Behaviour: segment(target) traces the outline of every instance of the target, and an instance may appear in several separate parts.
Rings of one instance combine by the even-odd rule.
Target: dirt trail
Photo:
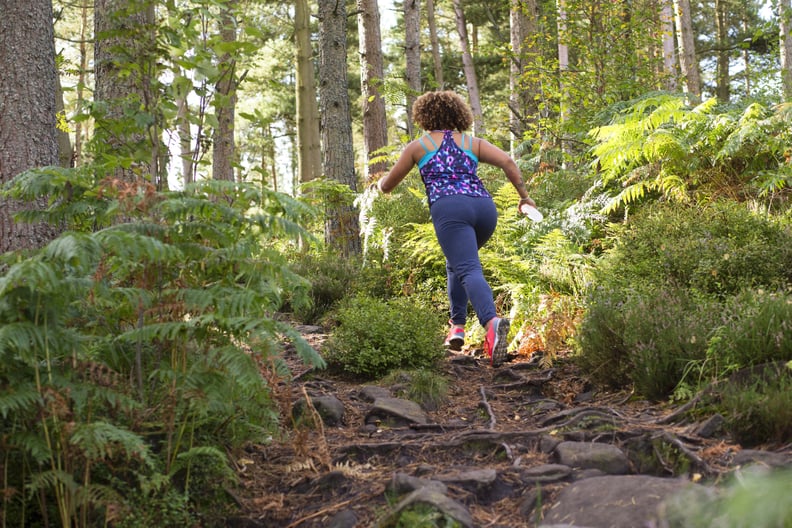
[[[646,439],[664,438],[692,460],[694,470],[710,475],[726,469],[726,456],[740,448],[722,439],[694,437],[687,426],[662,423],[674,409],[634,399],[630,394],[593,391],[571,362],[560,357],[550,368],[542,368],[534,358],[516,358],[496,370],[472,356],[449,357],[442,366],[449,381],[449,397],[436,409],[427,411],[428,424],[392,427],[364,422],[372,404],[361,397],[362,384],[336,379],[324,372],[299,375],[305,368],[293,363],[298,380],[288,387],[281,386],[280,402],[284,416],[291,412],[291,405],[305,395],[335,395],[343,404],[345,413],[342,425],[289,429],[287,437],[262,446],[251,446],[237,457],[241,485],[234,492],[242,512],[230,526],[326,527],[334,515],[347,509],[355,513],[358,528],[376,526],[394,505],[386,490],[397,472],[415,476],[479,469],[496,470],[499,485],[485,493],[466,485],[449,485],[448,496],[468,507],[475,526],[532,527],[567,482],[551,482],[541,487],[541,501],[536,501],[536,487],[526,484],[520,471],[554,462],[542,443],[554,438],[639,445]],[[672,467],[663,467],[651,466],[652,475],[671,476]],[[323,334],[306,334],[315,347],[322,347]]]

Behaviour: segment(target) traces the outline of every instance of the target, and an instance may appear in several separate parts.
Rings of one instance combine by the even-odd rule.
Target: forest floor
[[[636,399],[630,393],[594,391],[569,358],[557,357],[549,368],[541,366],[535,357],[516,357],[495,369],[475,350],[448,357],[441,366],[449,383],[447,399],[435,409],[427,411],[429,424],[423,427],[390,427],[364,423],[372,404],[361,398],[361,388],[368,383],[353,382],[322,371],[311,372],[295,358],[288,358],[296,378],[289,385],[279,384],[276,395],[282,416],[290,416],[294,402],[308,394],[333,394],[344,403],[345,417],[341,426],[323,426],[317,418],[313,427],[287,427],[282,436],[265,445],[250,446],[236,459],[240,483],[233,493],[242,511],[229,526],[298,528],[335,526],[330,519],[343,510],[353,511],[359,528],[377,526],[397,502],[386,490],[396,472],[416,476],[452,468],[493,468],[507,484],[512,476],[515,491],[485,500],[463,488],[448,489],[451,496],[468,507],[476,527],[533,527],[561,488],[561,484],[548,484],[542,488],[542,506],[528,513],[515,469],[553,463],[536,442],[514,441],[515,435],[551,434],[558,417],[580,407],[605,411],[619,418],[619,429],[634,427],[673,431],[673,425],[654,425],[674,410],[669,406]],[[697,439],[696,455],[711,468],[720,468],[724,453],[740,449],[723,439]],[[499,435],[504,439],[485,442],[480,449],[471,449],[459,441],[462,436],[483,431]],[[312,332],[304,336],[320,351],[325,335]]]

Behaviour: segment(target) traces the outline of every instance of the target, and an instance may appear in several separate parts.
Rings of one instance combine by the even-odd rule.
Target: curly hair
[[[461,132],[469,129],[473,122],[473,115],[471,109],[461,96],[451,91],[435,91],[425,93],[416,99],[412,107],[413,120],[425,131],[440,130],[455,130]]]

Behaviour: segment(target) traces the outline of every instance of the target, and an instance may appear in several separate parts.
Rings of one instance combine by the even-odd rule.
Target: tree
[[[716,95],[719,102],[725,103],[729,101],[730,95],[730,77],[729,73],[730,55],[728,31],[729,31],[726,0],[716,0],[714,5],[716,34],[715,38],[716,46],[717,65],[716,74]]]
[[[58,147],[56,137],[56,93],[57,89],[52,5],[51,0],[32,0],[25,2],[14,0],[0,0],[0,102],[0,184],[6,183],[28,169],[58,164]],[[33,204],[26,204],[10,198],[0,198],[0,253],[21,249],[34,249],[42,246],[57,236],[57,228],[46,224],[23,224],[15,222],[14,215],[24,209],[46,207],[46,199]]]
[[[510,127],[512,134],[512,154],[514,155],[515,147],[521,142],[528,123],[538,111],[534,102],[538,92],[534,84],[527,85],[523,78],[530,63],[536,60],[537,51],[534,45],[537,29],[536,0],[511,0],[510,21],[511,56],[510,65],[510,91],[509,95],[510,117]]]
[[[482,135],[484,131],[483,115],[477,78],[469,41],[467,29],[467,24],[461,0],[453,0],[453,4],[455,15],[456,26],[460,39],[460,45],[462,56],[464,73],[468,90],[468,95],[471,108],[474,117],[473,132],[476,135]]]
[[[116,178],[131,181],[142,177],[162,188],[167,187],[167,179],[160,164],[160,156],[164,154],[156,115],[159,98],[158,73],[158,48],[156,44],[154,2],[143,0],[94,0],[95,48],[94,52],[95,86],[93,113],[96,123],[94,143],[99,163]]]
[[[780,35],[780,55],[781,73],[784,96],[786,101],[792,100],[792,5],[790,0],[778,0],[778,4]]]
[[[369,174],[375,177],[388,169],[385,159],[371,164],[372,153],[386,146],[388,142],[387,133],[387,124],[385,103],[379,89],[384,77],[379,9],[377,0],[358,0],[358,19],[363,117],[363,131],[365,166],[364,180],[369,180]]]
[[[236,61],[231,52],[227,51],[219,56],[219,78],[216,84],[214,103],[217,123],[213,133],[212,154],[212,177],[217,180],[234,181],[235,150],[234,133],[234,124],[236,100]],[[236,41],[236,28],[237,24],[235,12],[238,0],[228,0],[221,6],[220,23],[220,39],[225,49],[233,49]]]
[[[307,0],[295,0],[295,19],[296,78],[295,89],[296,93],[297,153],[299,180],[305,182],[312,180],[321,173],[320,119],[316,99],[316,88],[313,53],[310,36],[309,8]]]
[[[319,0],[319,71],[320,83],[319,90],[323,173],[325,178],[335,181],[356,192],[356,181],[349,97],[347,85],[347,61],[346,10],[345,3],[337,0]],[[325,239],[328,245],[347,257],[361,252],[358,217],[351,204],[343,198],[326,204]]]
[[[674,0],[674,6],[679,52],[680,67],[684,82],[684,87],[689,96],[694,103],[700,101],[701,95],[701,83],[698,63],[695,49],[691,10],[689,0]]]
[[[434,0],[426,0],[426,8],[427,24],[429,29],[430,41],[434,69],[435,85],[438,90],[443,90],[445,85],[441,58],[435,13],[435,7]]]
[[[421,91],[421,82],[420,73],[421,69],[420,50],[420,0],[405,0],[403,4],[405,32],[405,51],[407,94],[406,98],[407,114],[407,131],[410,138],[414,135],[412,115],[412,104]]]
[[[661,27],[661,33],[663,56],[663,71],[666,78],[665,87],[672,91],[677,89],[677,71],[676,67],[677,63],[676,47],[674,41],[674,21],[673,8],[671,0],[662,0],[660,17]]]

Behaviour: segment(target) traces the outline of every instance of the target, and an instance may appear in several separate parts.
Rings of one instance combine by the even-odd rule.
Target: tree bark
[[[787,101],[792,100],[792,3],[788,0],[778,0],[778,4],[780,35],[780,57],[781,73],[784,98]]]
[[[407,130],[409,137],[413,137],[415,132],[412,116],[412,104],[421,92],[421,83],[420,72],[421,68],[420,57],[420,0],[404,0],[403,8],[404,12],[405,36],[405,50],[407,95],[406,99],[407,113]]]
[[[728,102],[730,98],[730,85],[729,64],[730,60],[728,48],[728,36],[727,7],[724,0],[715,0],[715,14],[717,57],[716,86],[716,96],[719,102],[724,103]]]
[[[431,50],[434,69],[435,85],[438,90],[444,90],[445,85],[443,71],[436,21],[434,4],[434,0],[426,0],[426,8],[427,22],[429,30]]]
[[[358,18],[363,116],[364,162],[364,179],[368,181],[373,178],[377,179],[381,173],[387,170],[387,164],[385,159],[372,163],[372,153],[388,145],[387,130],[387,120],[384,100],[380,93],[379,89],[384,77],[379,9],[377,0],[358,0]]]
[[[300,182],[307,182],[319,176],[321,172],[320,120],[317,102],[317,90],[314,69],[314,61],[310,35],[310,13],[307,0],[295,0],[295,7],[296,88],[297,114],[296,118],[297,126],[297,161],[299,178]]]
[[[510,65],[510,94],[509,99],[510,111],[510,127],[512,135],[511,149],[513,158],[516,154],[516,148],[523,140],[524,134],[537,112],[534,102],[538,92],[537,86],[531,85],[525,78],[526,68],[536,59],[537,51],[534,44],[537,31],[537,9],[536,0],[511,0],[510,21],[510,35],[512,54]]]
[[[235,131],[234,123],[236,102],[236,60],[231,54],[225,53],[220,57],[219,66],[220,77],[216,85],[215,98],[214,103],[217,121],[217,125],[213,133],[212,152],[212,178],[216,180],[235,181],[234,169],[236,152],[234,135]],[[236,18],[235,11],[238,0],[228,0],[221,6],[220,27],[221,42],[230,44],[236,42]]]
[[[17,0],[0,0],[0,99],[0,186],[28,169],[58,164],[58,147],[56,137],[56,93],[57,89],[52,5],[50,0],[30,0],[22,3]],[[57,236],[57,229],[47,224],[23,224],[15,222],[14,215],[21,210],[46,207],[46,198],[34,204],[22,203],[16,200],[0,198],[0,253],[21,249],[37,249]]]
[[[134,0],[94,0],[94,23],[95,29],[94,62],[95,79],[94,106],[99,111],[95,113],[95,142],[100,162],[113,167],[110,176],[131,182],[143,177],[160,187],[168,181],[159,181],[159,144],[160,138],[155,125],[135,119],[143,111],[152,112],[156,97],[151,91],[156,74],[153,68],[155,60],[151,53],[156,47],[151,29],[154,21],[154,5]],[[122,166],[117,160],[125,158],[133,160],[133,164],[126,163]]]
[[[700,103],[701,95],[701,83],[694,42],[695,42],[693,30],[690,4],[690,0],[674,0],[675,19],[677,30],[677,38],[679,49],[680,68],[684,81],[684,88],[693,103]]]
[[[677,59],[675,41],[674,37],[673,8],[671,0],[662,0],[661,11],[660,15],[662,38],[663,62],[663,71],[666,79],[665,86],[669,91],[673,91],[677,89]]]
[[[471,108],[474,117],[473,130],[474,135],[478,136],[483,135],[484,131],[483,114],[480,99],[480,95],[475,68],[471,52],[467,29],[467,25],[461,0],[453,0],[453,4],[457,29],[460,39],[460,46],[462,54],[464,72],[468,89],[468,95]]]
[[[320,83],[319,87],[323,169],[324,177],[348,186],[352,191],[356,191],[356,183],[349,97],[347,85],[347,65],[346,8],[344,2],[335,0],[319,0],[319,71]],[[332,201],[326,204],[325,239],[329,246],[345,256],[359,254],[361,250],[358,216],[350,203]]]

